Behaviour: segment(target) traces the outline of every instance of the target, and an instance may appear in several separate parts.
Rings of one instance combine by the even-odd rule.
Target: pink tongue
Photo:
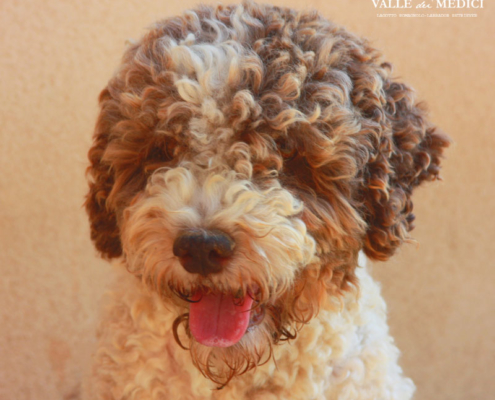
[[[245,296],[244,299],[236,299],[231,295],[210,293],[212,294],[203,294],[199,293],[193,299],[197,297],[198,301],[190,304],[189,324],[191,332],[195,339],[200,343],[206,346],[215,347],[228,347],[233,345],[241,339],[245,332],[249,323],[250,311],[253,301],[250,296]]]

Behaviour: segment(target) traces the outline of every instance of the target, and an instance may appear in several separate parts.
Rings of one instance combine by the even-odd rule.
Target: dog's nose
[[[173,247],[173,254],[178,257],[183,267],[190,273],[197,273],[206,276],[210,274],[221,272],[235,248],[235,242],[229,235],[221,231],[217,230],[190,229],[183,232],[175,239]]]

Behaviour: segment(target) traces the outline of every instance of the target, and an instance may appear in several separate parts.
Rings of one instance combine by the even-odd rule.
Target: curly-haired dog
[[[387,260],[407,238],[413,222],[411,194],[416,185],[438,178],[441,153],[449,140],[425,119],[425,109],[415,103],[412,89],[391,79],[391,65],[380,60],[380,53],[364,41],[315,13],[246,3],[227,7],[202,7],[156,24],[141,40],[129,46],[118,71],[100,95],[101,109],[89,158],[90,189],[86,202],[94,244],[105,258],[119,258],[118,277],[101,327],[93,368],[84,390],[87,399],[409,399],[415,389],[411,380],[404,377],[397,363],[398,352],[387,330],[385,306],[377,286],[357,258],[361,250],[373,260]]]

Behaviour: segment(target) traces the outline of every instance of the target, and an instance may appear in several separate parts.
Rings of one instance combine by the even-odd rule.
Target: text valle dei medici
[[[375,8],[398,9],[407,9],[411,8],[424,9],[464,9],[468,8],[475,9],[483,8],[483,0],[425,0],[413,4],[413,0],[372,0],[373,4]]]

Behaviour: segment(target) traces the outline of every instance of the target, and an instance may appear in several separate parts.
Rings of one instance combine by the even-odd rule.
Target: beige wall
[[[97,259],[88,237],[87,219],[81,207],[86,188],[83,174],[97,108],[96,98],[117,65],[126,39],[140,36],[152,21],[196,5],[194,0],[162,0],[108,1],[35,0],[31,1],[0,0],[0,242],[0,399],[60,399],[75,389],[80,377],[80,366],[88,356],[100,297],[109,279],[110,267]],[[495,356],[495,298],[494,283],[495,139],[492,95],[495,79],[495,4],[488,1],[475,19],[392,19],[378,18],[370,0],[309,0],[303,4],[319,9],[326,16],[373,41],[396,66],[396,74],[412,84],[429,104],[433,120],[454,138],[456,145],[449,151],[443,174],[444,181],[419,190],[416,196],[417,229],[413,233],[422,246],[409,245],[391,262],[374,266],[375,275],[383,282],[383,292],[389,303],[391,329],[403,353],[402,364],[418,385],[417,399],[482,400],[493,399]],[[285,4],[300,7],[301,1],[292,0]]]

